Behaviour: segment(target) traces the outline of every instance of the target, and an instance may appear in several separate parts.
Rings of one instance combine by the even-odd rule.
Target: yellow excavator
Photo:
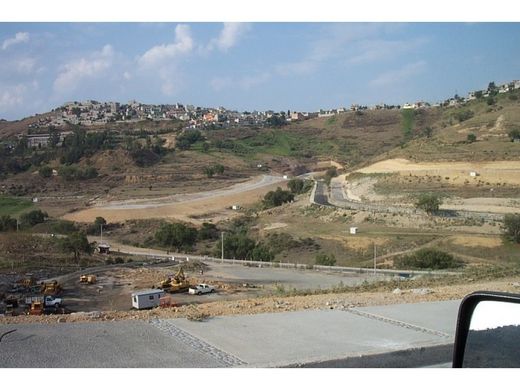
[[[174,276],[170,276],[166,279],[161,281],[159,287],[168,293],[172,293],[186,291],[189,287],[189,282],[186,278],[182,266]]]
[[[95,284],[96,282],[96,276],[94,275],[81,275],[80,278],[80,283],[89,284]]]

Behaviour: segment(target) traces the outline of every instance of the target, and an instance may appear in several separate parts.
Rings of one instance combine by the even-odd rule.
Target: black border
[[[452,367],[455,368],[462,368],[466,343],[470,324],[474,309],[479,302],[486,301],[508,302],[520,304],[520,295],[511,293],[486,291],[477,291],[468,295],[463,299],[459,308],[454,345]]]

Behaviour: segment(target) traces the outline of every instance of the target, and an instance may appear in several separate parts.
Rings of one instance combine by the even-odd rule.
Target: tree
[[[48,166],[42,166],[38,171],[39,175],[44,178],[48,178],[52,176],[52,168],[51,168]]]
[[[220,164],[216,164],[214,167],[214,170],[216,174],[221,175],[224,173],[225,169],[225,167],[224,166]]]
[[[264,261],[269,262],[274,260],[275,256],[269,249],[268,247],[262,244],[259,244],[252,250],[251,255],[252,260],[257,261]]]
[[[210,150],[210,143],[208,142],[204,142],[202,145],[202,151],[206,153]]]
[[[520,214],[506,214],[504,218],[504,224],[503,228],[505,232],[504,233],[505,237],[513,241],[513,242],[520,243]]]
[[[491,106],[495,104],[495,99],[493,97],[489,96],[486,101],[487,104]]]
[[[289,180],[287,184],[291,192],[295,194],[300,194],[302,191],[304,187],[304,181],[301,179],[296,178]]]
[[[49,129],[49,139],[48,143],[51,148],[55,148],[58,144],[60,141],[60,133],[55,127],[51,126]]]
[[[423,248],[410,255],[408,255],[396,260],[395,264],[398,268],[417,269],[444,269],[461,267],[463,263],[450,254],[433,248]]]
[[[242,233],[236,233],[234,234],[226,234],[224,237],[224,254],[226,258],[246,259],[250,259],[254,250],[256,246],[255,241],[249,238],[246,234]],[[220,254],[220,244],[217,244],[214,252]]]
[[[13,218],[9,215],[2,215],[0,218],[0,230],[1,232],[10,231],[15,231],[17,228],[17,220]]]
[[[49,215],[45,212],[40,211],[42,210],[34,210],[27,213],[22,214],[20,217],[20,221],[22,226],[27,227],[31,227],[37,224],[42,223],[43,223],[48,216]]]
[[[418,198],[415,205],[416,209],[421,209],[425,211],[429,214],[433,214],[438,212],[439,208],[442,203],[441,197],[435,194],[421,194]]]
[[[218,238],[219,236],[219,231],[216,226],[215,224],[204,222],[202,226],[198,232],[198,239],[203,240],[213,240]]]
[[[323,254],[317,254],[315,260],[315,264],[317,265],[334,266],[336,263],[336,259],[334,255],[334,254],[329,255]]]
[[[215,172],[214,167],[208,166],[204,168],[204,172],[208,178],[212,178],[214,176]]]
[[[483,94],[483,91],[476,91],[475,93],[475,97],[478,99],[482,98]]]
[[[290,202],[294,200],[294,196],[291,192],[282,190],[279,186],[275,191],[270,191],[264,196],[263,203],[265,208],[270,208],[279,206],[285,203]]]
[[[177,250],[190,249],[195,243],[197,239],[197,229],[188,226],[181,223],[166,223],[161,226],[155,234],[155,239],[162,245],[167,247],[174,248]]]
[[[325,174],[325,182],[329,185],[332,178],[337,176],[337,170],[335,166],[331,166],[333,167],[328,168]]]
[[[477,138],[475,134],[473,133],[469,133],[467,136],[467,141],[470,143],[476,142]]]
[[[92,254],[94,250],[94,245],[89,243],[86,234],[82,232],[74,232],[61,240],[61,244],[62,248],[66,251],[72,252],[77,263],[79,262],[81,253]]]
[[[513,142],[516,140],[520,140],[520,129],[516,128],[514,129],[513,129],[508,132],[508,136],[510,137],[512,143]]]

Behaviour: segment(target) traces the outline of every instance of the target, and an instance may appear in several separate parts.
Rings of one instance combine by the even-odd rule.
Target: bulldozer
[[[31,303],[31,306],[29,310],[29,315],[42,315],[44,311],[44,307],[43,302],[39,301],[36,301]]]
[[[36,278],[31,274],[26,274],[25,277],[17,281],[16,280],[16,284],[26,289],[28,289],[36,285]]]
[[[186,291],[189,287],[189,282],[186,278],[182,266],[174,276],[170,276],[166,279],[161,281],[159,287],[168,293],[172,293]]]
[[[53,282],[42,282],[41,285],[40,292],[45,295],[58,295],[62,290],[61,286],[59,284],[56,280],[51,281]]]
[[[95,284],[96,282],[96,276],[94,275],[81,275],[80,278],[80,283],[89,284]]]

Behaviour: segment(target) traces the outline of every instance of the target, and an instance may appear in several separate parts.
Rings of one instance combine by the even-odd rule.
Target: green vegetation
[[[213,166],[207,166],[204,168],[204,172],[208,178],[210,178],[214,176],[216,174],[221,175],[224,173],[225,169],[225,167],[224,166],[220,164],[217,164]]]
[[[294,200],[294,195],[289,191],[282,190],[279,186],[275,191],[270,191],[264,196],[263,203],[264,208],[271,208],[279,206],[285,203],[290,202]]]
[[[26,199],[21,198],[0,196],[0,215],[11,215],[15,216],[19,214],[23,211],[33,206],[32,202]]]
[[[434,214],[438,212],[439,208],[442,203],[442,200],[440,196],[436,194],[431,193],[429,194],[420,194],[414,206],[417,208],[425,211],[429,214]]]
[[[508,132],[508,136],[509,136],[512,142],[516,140],[520,140],[520,129],[518,128],[514,128]]]
[[[92,254],[94,250],[94,245],[89,243],[86,234],[82,232],[74,232],[62,239],[61,239],[60,243],[63,250],[73,253],[75,261],[79,263],[81,253]]]
[[[287,184],[290,190],[293,194],[302,194],[308,192],[313,186],[313,182],[310,180],[304,180],[296,178],[289,180]]]
[[[176,147],[177,147],[181,150],[188,150],[194,144],[199,141],[201,141],[204,139],[200,131],[198,130],[184,130],[176,139]]]
[[[53,172],[51,167],[47,166],[42,166],[38,171],[39,175],[44,178],[48,178],[52,176],[52,172]]]
[[[219,238],[219,231],[215,224],[204,222],[202,226],[198,232],[197,237],[198,240],[215,240]]]
[[[504,235],[507,239],[512,241],[516,243],[520,243],[520,214],[507,214],[504,218]]]
[[[17,220],[8,215],[4,215],[0,216],[0,232],[10,231],[14,231],[17,230]]]
[[[197,238],[197,229],[181,223],[164,223],[155,234],[155,238],[158,243],[164,247],[173,248],[179,251],[191,249],[196,242]]]
[[[454,258],[451,254],[435,249],[427,248],[423,248],[410,255],[404,256],[395,261],[395,268],[416,269],[430,269],[434,270],[443,269],[459,268],[463,266],[462,262]]]
[[[401,111],[401,125],[404,138],[405,141],[409,140],[412,138],[413,134],[413,129],[415,121],[415,114],[416,114],[414,109],[404,109],[402,110]]]
[[[333,167],[328,168],[325,174],[325,178],[324,179],[328,186],[330,184],[332,178],[337,176],[338,175],[336,167],[333,166]]]
[[[473,133],[469,133],[467,136],[467,142],[471,143],[476,142],[477,138],[475,134]]]
[[[45,212],[40,211],[42,210],[34,210],[27,213],[21,214],[20,219],[20,225],[25,228],[31,227],[37,224],[43,223],[48,216],[49,215]]]
[[[463,122],[473,117],[474,116],[474,112],[472,110],[468,109],[463,109],[454,113],[453,116],[459,123]]]
[[[86,180],[96,178],[98,175],[98,170],[94,167],[87,167],[83,169],[75,165],[65,165],[59,169],[59,174],[67,181],[71,181]]]
[[[336,259],[334,255],[334,254],[329,255],[323,254],[318,254],[315,259],[315,263],[316,265],[333,266],[336,264]]]

